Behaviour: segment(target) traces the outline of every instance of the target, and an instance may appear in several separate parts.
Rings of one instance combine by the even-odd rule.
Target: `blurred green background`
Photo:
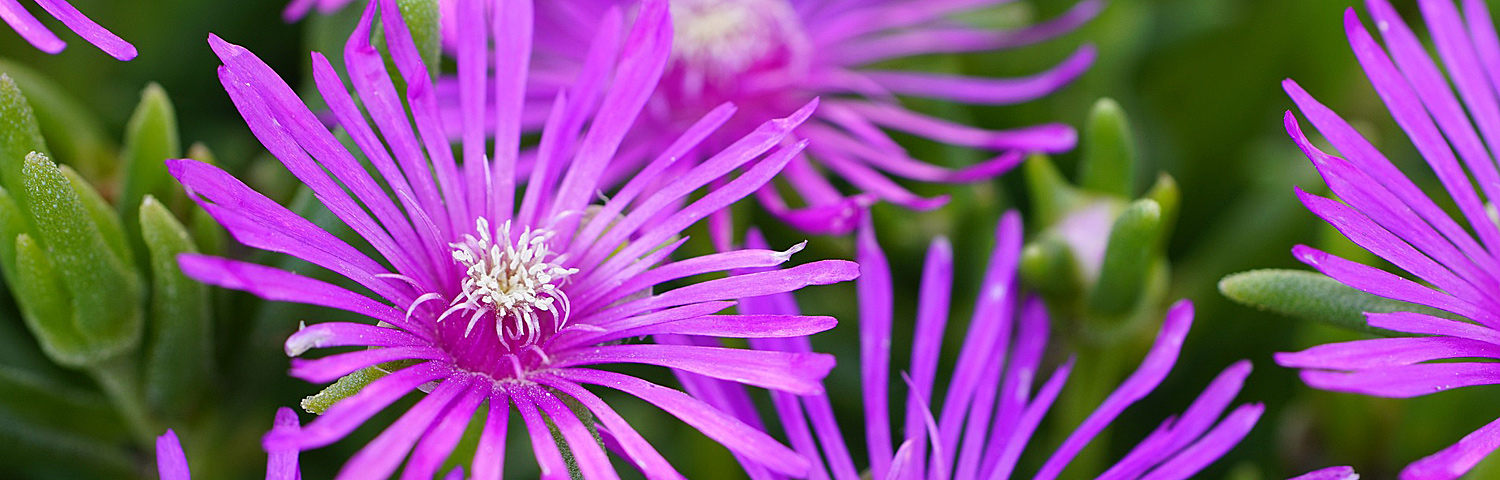
[[[1159,170],[1170,173],[1181,187],[1182,211],[1168,249],[1172,276],[1167,301],[1188,297],[1197,303],[1197,319],[1181,360],[1162,388],[1122,416],[1107,449],[1118,456],[1170,414],[1181,411],[1219,370],[1248,357],[1257,367],[1239,401],[1266,402],[1268,411],[1247,441],[1204,474],[1203,478],[1281,478],[1329,465],[1355,464],[1367,478],[1391,478],[1402,465],[1440,449],[1499,415],[1489,387],[1469,388],[1406,401],[1380,400],[1308,390],[1291,371],[1275,367],[1270,355],[1357,335],[1241,307],[1220,296],[1215,285],[1226,274],[1264,267],[1301,268],[1288,253],[1294,243],[1308,243],[1371,261],[1340,242],[1295,200],[1292,185],[1321,193],[1321,181],[1282,130],[1282,114],[1291,107],[1279,82],[1290,77],[1350,120],[1420,183],[1429,176],[1362,76],[1344,39],[1341,20],[1350,0],[1110,0],[1103,14],[1078,32],[1041,45],[995,53],[919,59],[904,65],[981,75],[1006,76],[1040,72],[1086,41],[1099,47],[1099,61],[1079,81],[1044,99],[1011,107],[965,107],[915,100],[912,106],[991,129],[1055,121],[1081,126],[1090,106],[1102,96],[1117,99],[1131,116],[1140,153],[1138,187],[1144,191]],[[60,29],[70,48],[55,57],[35,51],[6,29],[0,29],[0,71],[31,69],[74,99],[75,107],[96,115],[97,124],[66,124],[44,131],[59,162],[103,164],[96,182],[109,182],[111,154],[143,87],[160,82],[176,104],[184,143],[203,142],[214,150],[221,164],[286,204],[295,190],[284,172],[264,155],[217,83],[216,61],[205,42],[209,31],[247,47],[291,80],[305,77],[308,45],[336,33],[339,22],[311,21],[288,25],[279,19],[283,1],[72,0],[75,6],[136,45],[142,54],[133,62],[117,62]],[[879,205],[874,213],[901,292],[915,293],[922,252],[932,235],[950,235],[958,253],[954,315],[966,320],[997,216],[1007,208],[1028,209],[1020,171],[984,186],[914,186],[925,194],[953,193],[955,202],[934,212],[916,213]],[[277,342],[302,319],[325,319],[331,314],[310,308],[264,305],[221,292],[236,317],[221,319],[218,326],[255,316],[263,327],[221,327],[218,342],[242,347],[220,349],[220,364],[254,366],[279,375],[287,365]],[[847,322],[815,344],[844,358],[828,384],[834,400],[846,408],[845,425],[859,433],[853,287],[842,285],[809,289],[798,297],[807,313],[834,315]],[[734,467],[728,453],[664,414],[629,399],[616,406],[690,478],[720,478]],[[267,374],[263,399],[242,412],[268,425],[275,405],[291,405],[319,387]],[[29,366],[41,358],[7,300],[0,361]],[[238,478],[257,477],[257,445],[189,445],[191,461],[217,463],[216,455],[247,458],[223,463],[248,467]],[[1046,0],[1005,6],[983,17],[1007,22],[1051,18],[1073,2]],[[359,443],[357,438],[305,455],[306,478],[327,478]],[[850,239],[817,237],[798,260],[853,256]],[[974,152],[913,143],[913,152],[938,163],[963,164],[979,158]],[[914,300],[911,294],[898,302],[897,368],[902,366]],[[508,466],[515,472],[530,467],[528,446],[514,442]],[[767,225],[774,247],[800,241],[798,233]],[[950,360],[968,322],[955,319],[950,325]],[[1412,1],[1395,1],[1404,16],[1424,35]],[[1055,157],[1064,172],[1076,168],[1077,152]],[[66,477],[66,470],[33,469],[26,475]],[[742,204],[739,208],[763,226],[771,219]],[[1029,451],[1034,453],[1056,444],[1057,439],[1041,439]],[[32,459],[0,455],[0,462],[17,465]],[[379,432],[367,426],[354,436],[367,438]],[[660,371],[643,374],[666,381]]]

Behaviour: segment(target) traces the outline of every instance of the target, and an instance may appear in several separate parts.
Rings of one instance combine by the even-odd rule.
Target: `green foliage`
[[[1079,185],[1086,189],[1115,196],[1127,197],[1133,194],[1137,151],[1128,120],[1121,106],[1114,99],[1104,98],[1096,103],[1089,116],[1082,147],[1082,160],[1079,176]]]
[[[1245,305],[1305,320],[1323,323],[1360,332],[1381,335],[1397,335],[1401,334],[1368,326],[1365,313],[1412,311],[1447,317],[1453,316],[1431,308],[1385,298],[1359,291],[1319,273],[1295,270],[1265,269],[1239,273],[1225,277],[1219,283],[1219,289],[1226,297]]]
[[[198,252],[185,227],[154,197],[147,195],[143,201],[139,216],[142,238],[149,251],[149,262],[153,288],[149,306],[152,331],[146,366],[146,398],[159,414],[169,416],[186,412],[210,383],[214,355],[211,341],[211,323],[208,290],[206,286],[185,276],[177,265],[178,254]]]

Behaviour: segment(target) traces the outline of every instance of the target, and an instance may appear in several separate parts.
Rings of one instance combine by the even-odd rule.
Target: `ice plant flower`
[[[1019,478],[1016,463],[1068,379],[1075,360],[1064,361],[1037,389],[1034,384],[1049,346],[1049,316],[1044,304],[1036,296],[1022,296],[1017,289],[1016,269],[1023,241],[1020,216],[1014,212],[1004,215],[996,232],[995,246],[951,377],[938,383],[937,374],[943,351],[949,315],[954,252],[943,237],[932,242],[920,284],[909,368],[896,383],[906,384],[906,401],[892,404],[890,394],[894,294],[888,264],[868,222],[858,233],[860,369],[866,431],[863,439],[870,458],[865,471],[874,479],[978,479]],[[1248,361],[1240,361],[1225,369],[1181,415],[1169,418],[1097,478],[1189,478],[1233,448],[1255,425],[1263,411],[1261,403],[1243,404],[1224,415],[1252,368]],[[1047,459],[1030,478],[1050,480],[1057,477],[1089,442],[1133,404],[1153,391],[1166,377],[1176,361],[1193,319],[1192,303],[1181,300],[1169,310],[1156,341],[1137,370],[1121,383]],[[854,480],[862,477],[845,441],[861,441],[841,434],[828,396],[772,392],[772,399],[780,422],[794,448],[815,462],[811,478]],[[764,315],[796,315],[799,309],[790,293],[742,299],[741,313]],[[703,389],[722,406],[760,425],[760,419],[741,387]],[[811,352],[807,337],[752,340],[752,347],[770,351]],[[890,409],[904,409],[904,422],[893,438]],[[933,388],[946,383],[946,392]]]
[[[1280,365],[1303,369],[1300,376],[1310,387],[1401,399],[1467,386],[1500,383],[1500,345],[1500,231],[1495,222],[1493,202],[1500,198],[1500,176],[1493,156],[1500,151],[1500,109],[1495,88],[1500,85],[1500,41],[1484,1],[1464,0],[1461,11],[1451,0],[1422,0],[1418,3],[1439,55],[1436,61],[1392,7],[1383,0],[1370,0],[1367,5],[1385,45],[1373,36],[1352,8],[1345,13],[1345,29],[1355,55],[1383,102],[1441,183],[1462,219],[1455,219],[1438,206],[1449,202],[1430,198],[1352,126],[1289,79],[1283,85],[1302,113],[1343,158],[1322,152],[1307,139],[1292,112],[1285,114],[1285,128],[1318,170],[1330,189],[1342,202],[1296,191],[1307,208],[1364,248],[1410,275],[1406,277],[1353,262],[1300,244],[1292,250],[1299,260],[1351,287],[1380,296],[1435,308],[1462,317],[1464,321],[1413,312],[1366,313],[1369,325],[1413,336],[1328,344],[1275,357]],[[1442,450],[1406,466],[1400,476],[1407,479],[1446,479],[1459,477],[1500,445],[1500,420],[1493,421]]]
[[[38,6],[89,42],[117,60],[130,60],[138,56],[135,47],[90,19],[65,0],[34,0]],[[57,54],[66,47],[66,43],[49,30],[20,3],[15,0],[0,0],[0,17],[18,34],[29,43],[41,50],[51,54]]]
[[[1001,105],[1031,101],[1058,89],[1087,70],[1096,54],[1092,46],[1084,46],[1054,68],[1030,77],[997,79],[886,69],[880,62],[924,54],[987,51],[1027,45],[1065,34],[1095,16],[1102,7],[1101,0],[1084,0],[1058,18],[1024,28],[1001,30],[966,24],[956,16],[1002,4],[1009,0],[914,1],[674,0],[671,8],[676,30],[671,61],[661,87],[651,99],[645,116],[611,165],[606,184],[630,177],[659,150],[699,117],[727,101],[742,107],[747,113],[705,144],[719,148],[753,128],[759,120],[773,117],[819,96],[825,101],[796,135],[811,140],[807,154],[795,157],[780,178],[800,199],[790,203],[774,185],[758,191],[756,196],[769,211],[801,230],[817,233],[845,233],[855,228],[861,207],[877,198],[918,210],[941,206],[946,198],[923,198],[892,180],[896,177],[923,182],[970,182],[993,178],[1021,162],[1024,153],[1069,151],[1076,142],[1076,131],[1063,124],[1046,124],[1005,131],[985,130],[905,109],[896,96],[914,96],[971,104]],[[604,12],[615,6],[631,12],[636,0],[579,0],[538,4],[537,74],[532,77],[532,94],[547,98],[575,78]],[[955,170],[913,158],[886,132],[896,131],[943,143],[997,152],[989,161]],[[717,149],[695,150],[677,169],[686,169]],[[829,177],[841,179],[860,193],[845,195]],[[538,104],[530,118],[540,118],[543,108]],[[723,234],[725,225],[716,221],[715,233]]]
[[[157,438],[156,456],[160,480],[192,480],[186,456],[175,432],[169,429],[166,433]],[[298,450],[289,448],[268,450],[266,480],[300,480],[300,472],[298,461]],[[272,431],[282,433],[294,432],[301,426],[295,412],[288,408],[283,407],[277,411]]]
[[[545,479],[570,475],[549,428],[556,428],[585,478],[617,478],[609,459],[568,402],[591,411],[599,431],[650,478],[682,478],[620,415],[584,385],[620,390],[661,408],[729,448],[791,476],[806,473],[808,462],[774,439],[679,391],[595,366],[617,364],[657,365],[761,387],[814,395],[833,362],[829,355],[641,343],[638,338],[669,333],[741,338],[807,335],[834,326],[829,317],[716,315],[740,298],[850,280],[859,273],[852,261],[819,261],[773,272],[727,276],[662,291],[663,285],[701,275],[785,263],[796,250],[744,249],[673,261],[684,228],[760,188],[800,151],[804,143],[782,143],[817,103],[765,124],[678,177],[672,188],[645,192],[640,182],[629,182],[607,199],[599,197],[599,177],[667,65],[672,31],[665,0],[645,3],[627,34],[619,23],[601,33],[600,52],[584,67],[609,83],[599,99],[565,92],[555,99],[524,194],[517,198],[520,115],[531,52],[531,2],[523,0],[458,2],[458,72],[467,106],[462,142],[452,147],[434,101],[432,82],[394,0],[373,0],[348,42],[343,59],[358,101],[325,57],[312,54],[313,82],[357,152],[349,151],[274,71],[246,49],[211,36],[222,84],[257,138],[381,259],[376,260],[212,166],[191,160],[171,160],[168,170],[241,244],[288,254],[335,272],[368,291],[367,295],[283,270],[222,258],[186,254],[178,260],[186,274],[210,284],[247,291],[265,298],[338,308],[369,316],[371,323],[328,322],[306,325],[284,345],[292,357],[320,348],[369,347],[314,359],[293,358],[291,374],[312,382],[328,382],[366,368],[387,372],[295,432],[273,432],[264,439],[267,449],[313,449],[336,442],[398,399],[421,390],[420,400],[343,465],[339,478],[385,478],[400,466],[407,477],[428,479],[449,456],[481,407],[486,413],[474,458],[454,459],[479,479],[500,479],[511,410],[520,414]],[[716,110],[659,155],[642,179],[667,169],[732,114],[732,106]],[[377,14],[395,67],[407,86],[401,96],[371,38]],[[504,113],[492,132],[484,132],[480,107],[492,94]],[[753,162],[733,179],[725,175]],[[683,198],[714,183],[699,197]]]

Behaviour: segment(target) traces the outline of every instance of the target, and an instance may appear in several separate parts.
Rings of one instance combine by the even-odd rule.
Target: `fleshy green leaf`
[[[1394,336],[1402,334],[1369,326],[1365,317],[1366,312],[1374,313],[1412,311],[1448,318],[1456,318],[1452,315],[1427,307],[1385,298],[1357,290],[1319,273],[1299,270],[1263,269],[1229,275],[1219,282],[1219,290],[1228,298],[1244,305],[1300,319],[1324,323],[1351,330],[1379,335]]]
[[[1030,243],[1023,249],[1018,267],[1020,275],[1027,285],[1045,297],[1053,299],[1072,298],[1083,290],[1082,274],[1070,248],[1061,238],[1049,237]]]
[[[1120,315],[1128,313],[1139,303],[1153,255],[1162,233],[1161,208],[1153,199],[1142,199],[1131,203],[1116,220],[1110,233],[1098,281],[1090,296],[1090,310],[1107,315]]]
[[[40,247],[28,234],[21,234],[15,238],[16,265],[13,286],[14,292],[28,327],[37,339],[45,353],[56,363],[75,368],[89,365],[111,356],[109,352],[96,351],[86,342],[73,321],[73,315],[70,299],[54,267]]]
[[[146,396],[148,404],[166,416],[179,416],[186,412],[209,383],[212,361],[210,310],[207,287],[183,274],[177,263],[178,254],[196,252],[195,246],[187,231],[160,202],[148,194],[143,200],[139,214],[143,240],[148,250],[152,284],[150,306],[151,342],[146,365]]]
[[[1040,225],[1050,225],[1055,223],[1081,200],[1079,192],[1068,183],[1049,157],[1039,154],[1030,156],[1023,167],[1029,196],[1031,200],[1035,214],[1030,220]]]
[[[1122,108],[1113,99],[1105,98],[1095,103],[1089,116],[1082,144],[1083,157],[1079,174],[1080,186],[1086,189],[1123,198],[1132,198],[1137,155],[1129,122]]]
[[[15,240],[17,236],[29,232],[25,215],[6,189],[0,187],[0,269],[7,279],[14,279],[16,270],[16,255]]]
[[[125,239],[122,222],[111,205],[79,174],[69,167],[64,165],[59,167],[64,176],[68,179],[90,217],[98,228],[100,234],[112,252],[123,265],[134,265],[134,258]]]
[[[321,415],[339,401],[357,393],[370,383],[389,374],[386,370],[374,366],[364,368],[341,378],[315,395],[304,398],[300,404],[302,408],[308,412]]]
[[[14,192],[22,192],[22,171],[26,156],[32,152],[40,152],[46,155],[47,149],[36,119],[26,97],[22,93],[16,83],[7,74],[0,74],[0,181],[7,190]],[[15,198],[24,209],[26,203],[24,198]]]
[[[1177,184],[1172,176],[1165,173],[1160,173],[1155,184],[1143,197],[1156,201],[1160,208],[1161,225],[1161,232],[1157,248],[1164,248],[1166,243],[1170,238],[1174,229],[1180,207],[1180,192]]]
[[[138,346],[142,329],[142,314],[140,306],[140,284],[135,272],[110,253],[107,243],[69,180],[58,167],[44,156],[33,153],[27,157],[23,172],[23,183],[40,243],[45,245],[47,255],[71,298],[74,325],[93,349],[99,352],[120,353]]]
[[[148,194],[170,202],[181,191],[172,180],[165,164],[165,159],[181,157],[181,152],[177,121],[172,103],[163,89],[159,85],[152,83],[143,90],[140,101],[127,126],[121,156],[122,163],[125,167],[123,190],[118,202],[120,216],[124,218],[129,238],[138,238],[139,228],[137,211],[143,198]],[[143,253],[139,247],[137,253]]]

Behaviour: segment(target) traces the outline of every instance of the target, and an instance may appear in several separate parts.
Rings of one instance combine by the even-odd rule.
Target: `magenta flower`
[[[896,177],[925,182],[971,182],[992,178],[1019,164],[1025,153],[1069,151],[1076,142],[1076,131],[1063,124],[1046,124],[1005,131],[983,130],[903,108],[896,96],[915,96],[973,104],[999,105],[1026,102],[1057,90],[1088,69],[1096,53],[1090,45],[1082,47],[1055,68],[1030,77],[997,79],[883,69],[879,62],[924,54],[987,51],[1031,44],[1065,34],[1099,13],[1102,1],[1085,0],[1057,19],[1025,28],[1003,31],[969,25],[955,18],[961,14],[1002,4],[1008,0],[911,1],[747,0],[677,0],[671,10],[677,27],[671,60],[661,87],[651,98],[644,117],[608,170],[606,185],[629,178],[659,150],[700,117],[727,101],[743,107],[749,113],[706,142],[718,148],[751,130],[759,119],[771,118],[820,96],[826,101],[796,135],[811,140],[807,154],[794,157],[780,178],[801,200],[790,204],[773,185],[757,191],[757,197],[772,214],[805,232],[846,233],[854,228],[862,206],[878,198],[920,211],[942,205],[947,198],[922,198],[891,179]],[[633,11],[635,0],[580,0],[539,3],[536,72],[532,77],[531,94],[546,98],[586,74],[580,67],[595,33],[621,11]],[[911,157],[886,131],[896,131],[944,143],[997,152],[993,159],[955,171]],[[676,169],[687,170],[716,148],[694,151]],[[846,196],[829,178],[839,178],[861,193]],[[538,122],[545,115],[545,104],[537,104],[526,117]],[[728,224],[717,222],[715,232],[722,236]]]
[[[191,476],[186,456],[175,432],[170,429],[157,439],[157,450],[156,455],[160,480],[190,480]],[[285,448],[268,450],[266,480],[300,480],[300,472],[298,461],[298,453],[296,449]],[[289,433],[297,431],[300,425],[295,412],[288,408],[283,407],[277,411],[272,433]]]
[[[330,110],[359,152],[349,152],[268,66],[241,47],[211,36],[223,85],[255,135],[381,258],[377,260],[285,209],[213,166],[189,160],[171,161],[170,170],[204,208],[245,245],[298,257],[342,275],[370,292],[371,297],[293,273],[234,260],[192,255],[179,258],[185,273],[210,284],[247,291],[267,299],[320,305],[363,314],[380,324],[329,322],[306,326],[286,341],[286,351],[295,357],[315,348],[368,347],[315,359],[292,359],[292,375],[313,382],[329,382],[369,366],[389,371],[296,432],[268,434],[266,448],[311,449],[334,443],[405,395],[420,390],[423,398],[345,464],[339,478],[384,478],[401,466],[408,477],[429,478],[451,453],[480,407],[487,412],[470,470],[476,479],[500,479],[510,413],[519,413],[546,479],[569,476],[548,425],[556,426],[586,478],[616,478],[606,454],[564,400],[570,399],[592,412],[602,433],[651,478],[682,478],[616,411],[584,385],[620,390],[661,408],[734,451],[791,476],[805,473],[809,463],[774,439],[681,392],[593,365],[652,364],[762,387],[814,395],[834,361],[827,355],[639,343],[633,339],[658,334],[752,337],[801,336],[833,327],[829,317],[714,315],[740,298],[850,280],[859,272],[851,261],[820,261],[774,272],[732,275],[663,291],[663,284],[710,273],[781,264],[798,250],[743,249],[670,262],[685,227],[761,188],[806,144],[782,143],[815,107],[813,101],[787,118],[772,120],[677,177],[672,187],[644,193],[644,182],[673,164],[731,115],[733,107],[718,108],[652,161],[643,175],[600,202],[598,180],[667,65],[672,31],[665,0],[643,4],[629,33],[603,32],[596,46],[619,55],[596,55],[586,68],[610,80],[598,98],[566,92],[557,97],[529,179],[516,178],[521,110],[531,53],[530,1],[458,1],[458,76],[466,106],[458,163],[434,101],[433,84],[393,0],[374,0],[348,41],[344,59],[358,103],[325,57],[313,53],[313,78]],[[393,61],[408,88],[402,97],[386,72],[386,61],[369,40],[378,11]],[[491,132],[484,132],[482,106],[492,94],[504,114]],[[485,83],[489,64],[501,74]],[[753,162],[732,180],[724,175]],[[374,178],[355,154],[368,159]],[[701,196],[686,197],[712,184]]]
[[[116,59],[123,60],[130,60],[138,56],[134,46],[99,25],[80,12],[65,0],[34,0],[38,6],[89,42]],[[51,54],[58,54],[66,47],[66,43],[45,27],[42,23],[15,0],[0,0],[0,17],[16,31],[26,41],[41,50]]]
[[[1436,308],[1470,320],[1457,321],[1414,312],[1367,313],[1370,326],[1418,336],[1375,339],[1332,344],[1276,356],[1280,365],[1302,369],[1302,380],[1315,388],[1387,397],[1415,397],[1464,386],[1500,383],[1500,366],[1488,360],[1500,357],[1500,264],[1500,233],[1485,202],[1500,198],[1500,177],[1492,154],[1500,145],[1500,115],[1495,88],[1500,85],[1500,40],[1483,1],[1465,0],[1462,14],[1450,0],[1418,1],[1447,76],[1392,7],[1383,0],[1367,2],[1385,43],[1383,48],[1351,9],[1345,13],[1345,28],[1356,56],[1382,100],[1444,186],[1462,219],[1451,217],[1345,121],[1289,79],[1284,86],[1303,114],[1345,158],[1324,154],[1307,140],[1291,111],[1286,114],[1286,128],[1343,203],[1297,190],[1304,204],[1354,242],[1425,283],[1345,260],[1303,245],[1293,248],[1298,259],[1340,282],[1375,295]],[[1466,436],[1453,445],[1405,467],[1402,479],[1456,479],[1500,445],[1500,419]]]
[[[1039,388],[1033,388],[1049,343],[1049,317],[1039,298],[1019,296],[1015,274],[1022,244],[1021,217],[1012,212],[1002,218],[981,290],[951,378],[936,382],[949,314],[953,262],[951,246],[943,237],[932,242],[921,281],[909,368],[902,376],[907,388],[902,425],[892,439],[890,388],[893,293],[889,268],[868,221],[858,236],[861,371],[868,468],[874,479],[991,479],[1016,477],[1017,462],[1075,366],[1072,358],[1056,368]],[[1098,478],[1188,478],[1225,454],[1249,432],[1263,412],[1262,404],[1242,404],[1221,418],[1252,369],[1248,361],[1238,362],[1223,371],[1181,415],[1168,419]],[[1050,455],[1032,478],[1053,480],[1102,429],[1162,383],[1175,363],[1193,319],[1192,303],[1181,301],[1170,309],[1155,343],[1139,367]],[[779,419],[794,448],[815,462],[812,478],[857,479],[861,476],[834,419],[829,396],[771,392]],[[759,426],[760,420],[741,387],[697,383],[695,392]],[[789,293],[742,299],[741,312],[760,315],[796,315],[799,309]],[[752,339],[753,347],[770,351],[811,352],[808,338]],[[933,391],[937,384],[947,384],[947,391]],[[762,242],[752,235],[751,247]]]

